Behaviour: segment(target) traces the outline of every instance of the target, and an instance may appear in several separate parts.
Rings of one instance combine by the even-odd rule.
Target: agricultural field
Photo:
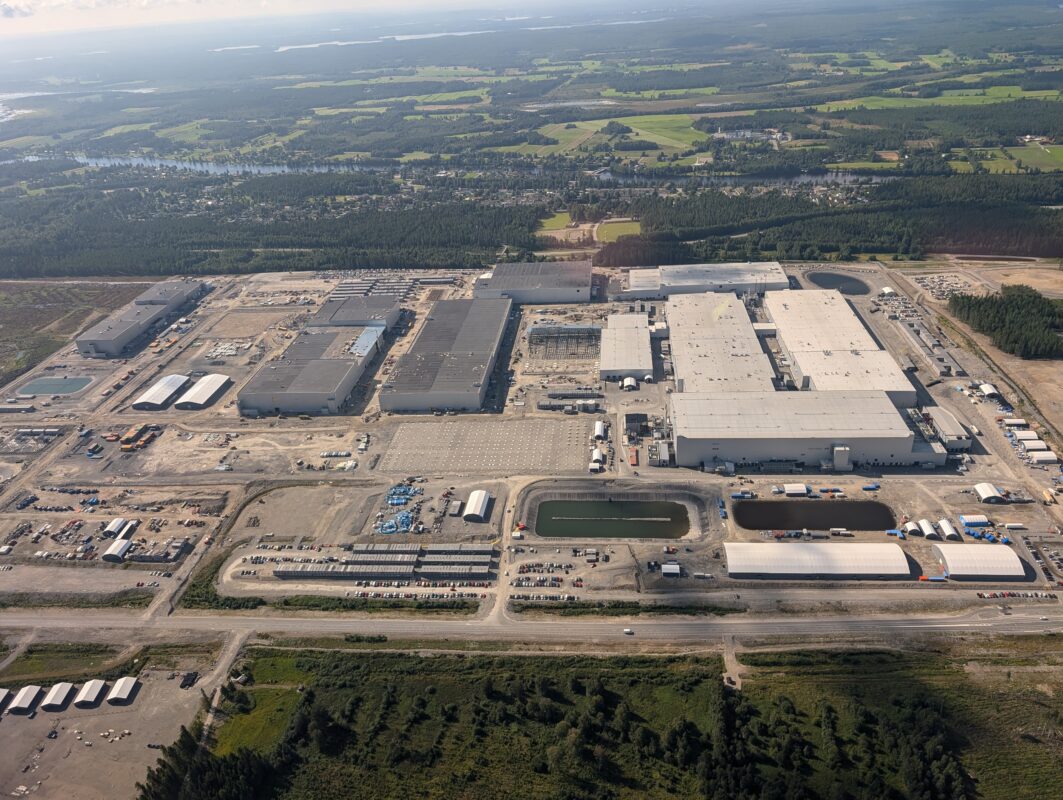
[[[1006,152],[1014,159],[1021,161],[1024,166],[1046,171],[1056,171],[1063,170],[1063,145],[1050,145],[1030,144],[1022,147],[1006,148]]]
[[[919,108],[938,106],[947,107],[985,105],[1022,99],[1059,100],[1059,90],[1024,90],[1017,86],[994,86],[983,89],[965,89],[947,90],[937,97],[928,98],[898,95],[883,95],[859,97],[842,101],[819,104],[816,109],[827,112],[842,111],[862,108],[871,110],[878,109]]]
[[[617,241],[621,236],[636,235],[641,234],[641,224],[637,221],[608,221],[602,223],[597,227],[596,234],[597,241],[606,243]]]

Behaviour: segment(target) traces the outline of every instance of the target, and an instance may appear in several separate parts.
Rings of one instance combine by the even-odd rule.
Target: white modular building
[[[463,519],[467,521],[486,522],[489,518],[490,512],[491,496],[486,490],[475,490],[470,495],[465,507],[463,515]]]
[[[609,314],[606,328],[601,333],[599,375],[601,380],[619,380],[630,377],[639,380],[654,374],[649,321],[646,314],[635,313],[631,314]]]
[[[514,302],[506,298],[443,300],[435,303],[411,347],[399,360],[379,391],[380,406],[383,411],[420,413],[438,410],[455,410],[476,411],[482,407]]]
[[[200,410],[206,408],[218,399],[231,384],[231,380],[228,376],[221,374],[208,374],[198,379],[193,387],[180,396],[174,404],[175,408],[183,410]]]
[[[177,374],[171,374],[161,378],[135,400],[132,404],[132,408],[139,410],[149,410],[156,411],[165,408],[190,382],[189,376]]]
[[[816,469],[826,465],[833,470],[848,471],[855,464],[878,466],[907,466],[927,462],[944,463],[946,455],[943,447],[918,447],[912,432],[885,393],[872,391],[828,392],[779,392],[736,392],[672,394],[671,399],[676,462],[678,466],[707,467],[729,462],[739,465],[788,462]]]
[[[81,708],[88,708],[97,706],[101,701],[104,695],[107,685],[106,681],[99,679],[93,679],[84,684],[77,694],[73,702],[74,706]]]
[[[762,294],[767,291],[787,289],[789,281],[779,262],[733,262],[729,263],[682,265],[670,265],[651,268],[633,269],[628,273],[626,285],[618,294],[618,299],[660,299],[680,294],[693,294],[709,292],[724,293],[751,293]]]
[[[1011,548],[1005,545],[979,544],[954,544],[942,543],[932,545],[932,549],[947,577],[953,580],[994,580],[1022,580],[1027,578],[1027,572],[1023,562]]]
[[[724,544],[728,575],[735,578],[790,579],[867,579],[891,580],[911,578],[912,570],[902,549],[894,543],[818,543],[796,542],[762,543],[728,543]]]
[[[62,710],[66,705],[70,697],[74,690],[74,685],[69,682],[60,682],[51,687],[41,704],[41,709],[47,711],[55,711]]]
[[[123,705],[131,702],[139,688],[139,682],[135,677],[127,676],[117,680],[106,698],[106,702],[113,705]]]
[[[479,277],[474,286],[474,297],[482,299],[498,299],[507,298],[518,304],[561,304],[590,302],[593,282],[593,270],[591,261],[565,261],[559,262],[498,263],[492,271]]]
[[[377,352],[384,333],[384,327],[351,328],[347,327],[312,327],[301,331],[279,359],[263,364],[255,374],[238,392],[238,405],[243,415],[265,415],[290,413],[314,415],[338,414],[345,409],[356,385]]]
[[[8,708],[8,713],[23,714],[27,714],[31,712],[35,706],[42,692],[42,687],[35,685],[30,685],[22,688],[16,693],[14,698]]]

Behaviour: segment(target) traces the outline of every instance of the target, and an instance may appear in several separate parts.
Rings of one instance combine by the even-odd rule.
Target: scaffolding
[[[600,326],[588,325],[534,325],[529,327],[527,333],[529,357],[536,360],[567,359],[593,359],[598,357],[600,349],[601,331]]]

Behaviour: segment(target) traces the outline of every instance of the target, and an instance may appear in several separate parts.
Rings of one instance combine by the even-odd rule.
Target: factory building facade
[[[115,358],[120,356],[129,346],[176,314],[180,310],[194,302],[205,293],[207,286],[202,280],[180,279],[157,284],[140,295],[129,304],[87,330],[75,339],[76,347],[82,356],[94,358]]]
[[[778,262],[751,262],[747,263],[728,263],[660,266],[655,268],[632,269],[628,274],[625,285],[617,294],[617,299],[661,299],[681,294],[698,294],[707,292],[743,294],[747,293],[762,294],[768,291],[788,289],[789,279]]]
[[[475,411],[482,407],[496,360],[508,323],[513,302],[510,298],[444,300],[436,302],[412,346],[401,358],[379,391],[380,406],[383,411],[418,413],[445,410]]]
[[[238,393],[238,404],[242,415],[262,415],[292,413],[314,415],[337,414],[345,408],[358,381],[378,351],[384,331],[383,327],[361,328],[315,328],[301,331],[280,358],[263,365]]]
[[[356,295],[328,299],[306,324],[312,327],[382,327],[389,330],[397,323],[401,315],[401,299],[398,295],[374,294],[363,296]]]
[[[474,297],[481,299],[498,299],[507,298],[518,304],[561,304],[590,302],[592,294],[593,270],[591,261],[562,262],[500,263],[490,272],[480,276],[474,285]]]
[[[628,377],[641,380],[654,374],[649,320],[647,314],[613,314],[608,317],[607,326],[601,333],[599,369],[599,375],[601,380],[620,380]]]

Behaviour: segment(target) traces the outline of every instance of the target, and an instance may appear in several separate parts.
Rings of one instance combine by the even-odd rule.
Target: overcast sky
[[[509,9],[511,14],[518,14],[530,4],[516,0],[0,0],[0,36],[8,37],[41,33],[98,28],[128,27],[171,22],[192,22],[247,17],[339,11],[366,11],[389,12],[422,9],[445,10],[449,7],[457,9]]]

